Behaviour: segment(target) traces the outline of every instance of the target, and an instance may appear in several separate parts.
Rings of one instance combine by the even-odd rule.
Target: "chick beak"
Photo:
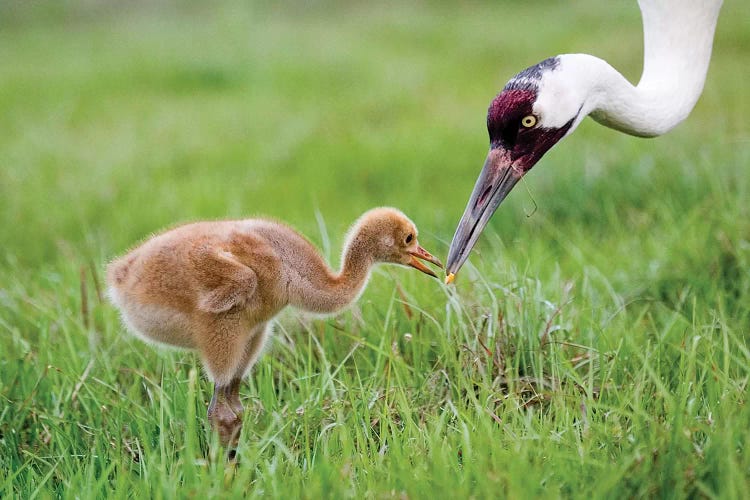
[[[443,267],[442,263],[435,257],[425,250],[425,249],[418,245],[415,251],[408,251],[411,256],[408,265],[424,273],[437,278],[438,276],[428,267],[422,263],[419,259],[429,262],[436,265],[441,268]]]

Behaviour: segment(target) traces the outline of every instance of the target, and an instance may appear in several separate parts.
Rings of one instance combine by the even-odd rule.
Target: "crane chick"
[[[442,267],[441,263],[417,243],[417,227],[402,212],[393,208],[376,208],[363,214],[350,230],[344,248],[340,272],[333,272],[306,238],[284,224],[264,219],[229,220],[186,224],[154,236],[108,265],[107,280],[109,295],[129,330],[146,340],[199,351],[206,372],[215,385],[207,416],[224,446],[236,445],[241,427],[243,410],[239,397],[239,383],[260,356],[269,336],[268,322],[287,305],[318,314],[335,313],[355,301],[364,289],[374,263],[392,263],[410,266],[432,276],[436,276],[420,259]]]

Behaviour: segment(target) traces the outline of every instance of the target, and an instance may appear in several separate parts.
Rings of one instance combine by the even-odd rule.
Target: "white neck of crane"
[[[688,116],[702,92],[710,60],[715,29],[722,0],[639,0],[644,26],[644,64],[642,76],[637,86],[633,86],[618,72],[602,59],[583,54],[567,54],[561,56],[557,76],[569,80],[566,85],[580,89],[582,106],[579,116],[571,131],[589,113],[595,121],[611,128],[636,136],[649,137],[661,135],[673,128]],[[541,89],[546,84],[542,80]]]

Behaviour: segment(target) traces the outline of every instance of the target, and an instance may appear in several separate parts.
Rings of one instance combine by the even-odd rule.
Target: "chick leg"
[[[234,376],[244,357],[244,348],[250,337],[240,314],[227,313],[220,315],[205,315],[201,317],[202,327],[196,338],[205,369],[215,384],[214,393],[208,409],[208,419],[213,429],[218,433],[221,444],[227,447],[234,446],[238,439],[242,423],[242,408],[239,402],[239,391],[240,379]]]
[[[266,322],[254,327],[241,357],[236,365],[234,376],[225,384],[216,383],[213,397],[208,410],[208,417],[214,429],[218,431],[222,445],[229,448],[234,448],[237,444],[242,424],[242,418],[244,411],[239,395],[240,384],[243,377],[257,360],[261,353],[267,337]],[[234,457],[234,449],[229,449],[230,458]]]
[[[230,448],[234,448],[238,441],[242,423],[242,407],[239,403],[239,391],[240,379],[234,379],[226,385],[215,384],[215,387],[212,399],[208,409],[208,418],[213,429],[218,432],[220,443],[225,447]],[[232,404],[236,399],[236,405]]]
[[[244,413],[244,409],[241,403],[239,395],[239,388],[242,380],[256,362],[261,355],[268,336],[268,331],[267,324],[263,323],[254,328],[249,341],[245,347],[243,356],[237,366],[237,370],[234,375],[230,383],[231,390],[227,393],[228,403],[234,412],[241,417]]]
[[[237,367],[234,377],[240,379],[244,378],[260,357],[270,334],[271,327],[267,323],[262,323],[254,327],[250,338],[244,349],[244,355]]]

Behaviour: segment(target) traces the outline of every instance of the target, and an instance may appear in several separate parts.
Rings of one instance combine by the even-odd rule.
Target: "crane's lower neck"
[[[642,76],[637,86],[633,85],[611,66],[599,58],[582,54],[568,54],[559,56],[558,79],[566,80],[566,87],[577,88],[582,103],[580,119],[587,114],[604,125],[632,135],[648,137],[664,134],[685,119],[694,107],[703,89],[711,56],[713,41],[721,0],[640,0],[644,32],[644,64]]]

